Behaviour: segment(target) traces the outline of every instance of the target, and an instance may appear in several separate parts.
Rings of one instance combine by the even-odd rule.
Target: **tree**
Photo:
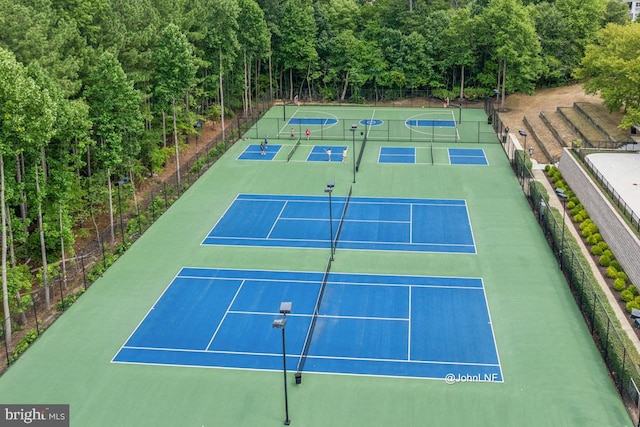
[[[50,110],[50,99],[46,91],[39,88],[34,80],[30,78],[22,65],[18,63],[13,55],[4,49],[0,49],[0,73],[3,77],[0,82],[0,116],[0,174],[1,268],[5,340],[7,347],[11,349],[11,322],[9,300],[16,295],[9,295],[7,272],[8,274],[7,256],[8,236],[7,221],[8,223],[7,200],[8,192],[14,192],[18,188],[8,186],[5,170],[5,158],[15,156],[31,144],[36,145],[36,152],[42,145],[42,141],[46,138],[53,122],[53,116]]]
[[[307,82],[315,62],[318,56],[315,47],[316,24],[314,18],[314,12],[310,0],[286,0],[283,5],[283,14],[279,23],[279,33],[274,34],[272,42],[276,62],[283,72],[288,72],[288,93],[286,97],[293,99],[295,90],[294,83],[294,73],[305,73],[303,82]]]
[[[98,65],[92,72],[89,77],[87,86],[84,92],[85,99],[89,107],[89,117],[93,124],[92,134],[98,143],[96,147],[97,151],[96,155],[101,179],[106,180],[108,185],[108,199],[111,227],[111,239],[115,242],[111,177],[112,173],[121,173],[120,167],[123,163],[128,164],[127,159],[137,155],[139,148],[137,138],[128,136],[135,136],[142,131],[142,117],[140,111],[140,96],[126,76],[115,56],[107,51],[101,55]]]
[[[539,57],[540,49],[540,43],[531,16],[528,11],[519,0],[490,0],[488,5],[477,18],[477,29],[482,36],[481,44],[487,52],[492,62],[488,67],[485,61],[485,72],[492,71],[497,78],[497,86],[501,93],[500,109],[504,109],[505,96],[507,91],[507,81],[509,85],[509,91],[518,91],[531,92],[535,86],[535,81],[543,68]]]
[[[193,48],[185,36],[175,24],[169,24],[160,34],[157,45],[154,51],[155,66],[154,81],[154,89],[155,99],[164,116],[166,108],[170,106],[172,110],[174,143],[175,147],[177,183],[180,187],[180,176],[176,103],[176,99],[185,98],[188,91],[194,83],[196,70],[193,54]]]
[[[224,90],[223,84],[225,71],[231,69],[235,61],[240,48],[238,40],[238,18],[240,11],[237,0],[211,0],[209,15],[207,19],[210,29],[205,38],[205,43],[210,53],[210,63],[218,63],[218,86],[220,103],[222,134],[223,140],[226,140],[225,117]]]
[[[444,44],[449,46],[449,54],[445,58],[445,66],[453,66],[460,67],[459,77],[460,79],[460,89],[459,96],[461,100],[464,96],[465,76],[466,67],[472,66],[474,59],[472,45],[472,20],[469,8],[463,8],[455,11],[451,17],[448,27],[444,31]]]
[[[270,36],[264,16],[264,13],[258,4],[253,0],[239,0],[240,12],[238,18],[238,25],[241,30],[238,34],[238,41],[242,51],[243,67],[243,109],[245,116],[251,108],[252,64],[253,59],[258,60],[265,58],[270,49]]]
[[[624,107],[625,115],[620,128],[627,129],[636,124],[640,123],[640,62],[637,57],[640,50],[640,24],[623,25],[609,24],[600,31],[595,44],[587,46],[585,57],[580,66],[575,72],[575,77],[583,81],[584,90],[590,94],[599,93],[609,111],[617,111]]]

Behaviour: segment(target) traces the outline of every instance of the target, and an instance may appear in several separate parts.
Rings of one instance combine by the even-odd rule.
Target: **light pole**
[[[292,304],[291,302],[281,302],[279,311],[283,316],[280,318],[274,320],[272,324],[273,328],[281,329],[282,333],[282,341],[283,363],[284,385],[285,407],[285,418],[284,425],[289,425],[290,423],[288,407],[287,375],[286,358],[286,344],[285,335],[286,315],[291,312]]]
[[[562,201],[563,207],[563,213],[562,230],[561,234],[562,234],[561,240],[560,255],[560,267],[563,271],[563,255],[565,235],[565,227],[566,209],[566,205],[567,195],[562,191],[556,191],[558,198]]]
[[[352,124],[350,129],[352,133],[352,144],[353,172],[353,183],[356,183],[356,178],[355,157],[355,132],[357,129],[357,124]]]
[[[123,247],[125,243],[124,237],[123,220],[122,209],[121,196],[120,187],[126,183],[127,181],[128,183],[128,177],[124,177],[115,183],[115,184],[117,188],[118,202],[119,213],[120,221],[120,226],[121,236]]]
[[[522,136],[524,137],[524,148],[525,154],[527,151],[527,143],[526,141],[528,133],[524,130],[519,130],[518,133]]]
[[[334,250],[333,240],[332,219],[332,192],[335,185],[335,181],[331,180],[327,182],[327,186],[324,191],[329,194],[329,216],[330,222],[329,220],[330,230],[330,250],[331,254],[330,258],[333,262]]]

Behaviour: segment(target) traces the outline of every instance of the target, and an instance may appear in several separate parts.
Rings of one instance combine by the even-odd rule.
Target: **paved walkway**
[[[607,284],[593,258],[587,246],[583,243],[582,236],[578,234],[574,226],[570,217],[565,217],[565,229],[569,230],[578,243],[594,274],[610,305],[613,309],[620,322],[622,328],[627,334],[640,354],[640,341],[629,321],[629,316],[619,305],[617,295],[614,295],[612,291]],[[547,179],[543,170],[534,163],[533,174],[536,179],[544,185],[550,196],[549,205],[562,211],[563,207],[561,202],[555,193],[555,189],[551,185]]]

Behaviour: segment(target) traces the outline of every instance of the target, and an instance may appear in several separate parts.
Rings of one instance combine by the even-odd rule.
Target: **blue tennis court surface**
[[[451,164],[460,165],[488,165],[488,163],[484,150],[480,148],[449,148],[448,150],[450,162]]]
[[[354,249],[423,252],[475,253],[475,245],[465,200],[352,197],[345,212],[346,197],[333,196],[330,203],[328,196],[307,196],[240,194],[202,242],[207,245],[330,248],[330,239],[335,240],[340,228],[337,249]],[[339,228],[340,219],[344,213],[344,224]]]
[[[330,273],[308,349],[304,372],[429,378],[438,379],[471,377],[480,381],[502,382],[503,378],[482,280],[478,278],[458,278]],[[323,276],[322,272],[303,272],[183,268],[167,288],[112,360],[117,363],[125,363],[269,370],[282,370],[282,350],[281,331],[272,327],[281,301],[292,301],[292,311],[286,322],[287,364],[294,370],[300,360],[313,315]]]
[[[433,119],[435,120],[423,119],[410,119],[405,121],[405,125],[412,127],[438,127],[455,128],[456,124],[455,120],[441,120]]]
[[[399,163],[412,164],[416,162],[416,149],[413,147],[381,147],[379,155],[379,163]]]
[[[259,144],[249,144],[243,152],[238,158],[238,160],[273,160],[279,151],[283,145],[278,145],[268,144],[265,148],[264,154],[261,153],[260,146]]]
[[[329,146],[315,145],[307,157],[307,161],[314,162],[341,162],[343,157],[343,150],[347,149],[347,146]]]
[[[315,125],[319,126],[330,125],[338,124],[338,120],[334,118],[291,118],[288,122],[289,125]]]

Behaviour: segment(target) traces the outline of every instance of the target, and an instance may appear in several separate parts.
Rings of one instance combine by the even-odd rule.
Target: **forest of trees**
[[[262,98],[290,100],[295,96],[316,101],[355,100],[365,91],[406,90],[430,90],[432,96],[475,99],[492,96],[497,89],[504,103],[504,95],[517,91],[532,92],[536,87],[561,85],[571,81],[589,46],[607,24],[627,25],[627,5],[617,0],[559,0],[553,1],[479,0],[0,0],[0,202],[2,250],[2,309],[7,347],[11,347],[12,320],[28,303],[31,286],[46,287],[60,259],[71,256],[80,224],[94,224],[97,215],[110,215],[113,230],[113,185],[124,176],[135,187],[142,177],[160,172],[170,157],[178,155],[187,135],[195,133],[194,122],[206,119],[220,121],[224,133],[226,116],[251,113],[253,103]],[[587,78],[599,73],[586,63],[581,72]]]

